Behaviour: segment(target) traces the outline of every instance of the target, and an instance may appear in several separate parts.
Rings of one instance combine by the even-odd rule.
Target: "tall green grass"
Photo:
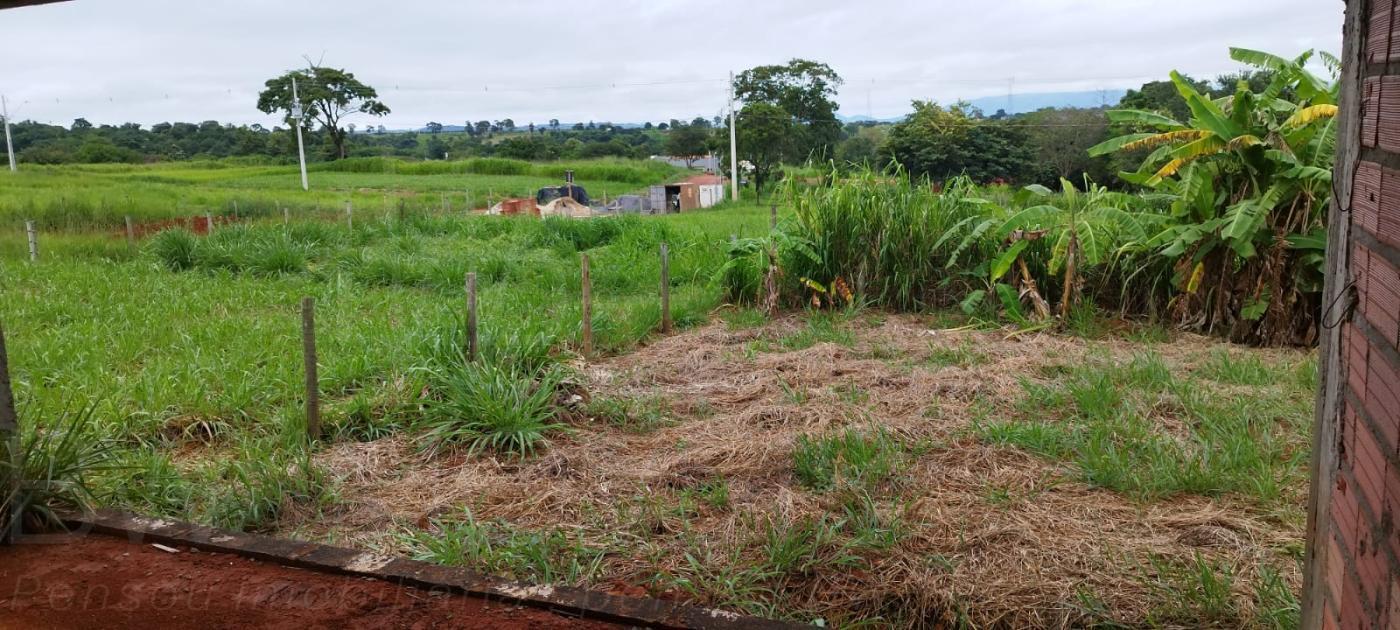
[[[441,448],[491,448],[506,453],[541,448],[555,421],[537,414],[553,382],[538,375],[556,372],[575,350],[581,329],[579,253],[592,256],[595,345],[600,352],[622,352],[654,334],[660,321],[657,292],[659,242],[670,243],[673,318],[680,328],[701,322],[720,302],[720,289],[711,282],[728,234],[760,230],[765,219],[756,207],[653,218],[629,217],[584,221],[394,213],[357,219],[352,229],[342,221],[278,220],[220,227],[207,237],[175,228],[146,239],[132,250],[120,235],[66,235],[45,241],[39,263],[29,263],[24,248],[0,249],[0,272],[7,298],[1,303],[16,391],[29,408],[60,408],[73,401],[91,401],[91,420],[83,440],[112,446],[115,467],[92,476],[96,502],[146,513],[249,529],[267,528],[288,506],[315,510],[335,499],[304,441],[298,305],[303,295],[316,297],[318,346],[327,440],[373,439],[398,432]],[[479,273],[481,368],[462,370],[464,274]]]

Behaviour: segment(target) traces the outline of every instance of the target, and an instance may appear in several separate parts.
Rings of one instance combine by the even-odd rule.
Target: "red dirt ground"
[[[95,628],[276,628],[302,630],[332,626],[340,630],[364,628],[445,628],[482,627],[517,629],[615,628],[619,626],[464,596],[420,590],[371,579],[326,574],[275,565],[228,554],[202,552],[183,547],[175,554],[109,536],[61,537],[61,544],[25,544],[0,548],[0,629]]]

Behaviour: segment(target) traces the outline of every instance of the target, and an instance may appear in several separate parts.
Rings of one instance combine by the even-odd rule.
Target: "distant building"
[[[652,186],[649,192],[649,207],[652,213],[676,213],[711,207],[723,201],[725,197],[724,179],[716,174],[696,175],[676,183]]]

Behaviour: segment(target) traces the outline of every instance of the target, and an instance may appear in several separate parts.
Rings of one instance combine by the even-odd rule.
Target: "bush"
[[[10,516],[17,515],[24,527],[37,530],[63,527],[58,513],[90,509],[97,502],[88,481],[89,474],[107,469],[111,444],[96,435],[91,424],[93,407],[87,406],[75,412],[66,412],[48,426],[25,425],[17,443],[20,452],[10,454],[8,445],[0,445],[0,524],[0,539],[8,539]]]
[[[174,271],[188,270],[194,267],[198,255],[200,242],[192,232],[184,229],[174,229],[161,232],[153,238],[148,246],[150,252],[167,268]]]
[[[535,378],[489,363],[470,363],[441,370],[436,374],[437,385],[441,398],[430,403],[423,421],[422,445],[433,454],[454,446],[464,446],[473,452],[489,448],[510,454],[528,455],[543,443],[548,433],[563,427],[554,421],[554,396],[563,376],[558,369],[545,370]]]

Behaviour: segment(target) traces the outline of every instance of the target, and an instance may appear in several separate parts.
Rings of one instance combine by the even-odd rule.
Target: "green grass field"
[[[121,228],[127,215],[140,222],[199,215],[258,217],[280,216],[280,207],[299,214],[342,209],[347,201],[364,212],[381,214],[402,205],[414,210],[461,210],[487,207],[505,197],[533,196],[540,187],[562,184],[565,170],[575,170],[578,183],[599,199],[642,191],[647,185],[671,179],[681,172],[663,163],[613,160],[597,160],[539,165],[504,159],[478,159],[448,162],[409,162],[375,158],[311,165],[309,192],[301,190],[297,166],[247,166],[234,162],[176,163],[141,166],[123,165],[26,166],[16,174],[7,174],[0,191],[0,226],[19,228],[27,220],[48,231],[84,231],[99,227]]]

